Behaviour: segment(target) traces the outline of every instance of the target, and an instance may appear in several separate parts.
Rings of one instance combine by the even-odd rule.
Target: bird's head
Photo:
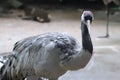
[[[93,14],[91,11],[85,11],[82,13],[81,20],[86,23],[89,21],[91,24],[93,20],[94,19]]]
[[[88,29],[90,29],[90,25],[92,22],[94,18],[93,15],[94,14],[90,11],[85,11],[82,13],[81,20],[82,22],[88,26]]]

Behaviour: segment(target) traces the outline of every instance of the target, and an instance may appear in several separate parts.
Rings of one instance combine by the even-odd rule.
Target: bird
[[[29,37],[21,40],[15,43],[13,50],[9,56],[7,60],[1,68],[0,70],[1,80],[24,80],[26,77],[33,76],[46,78],[50,80],[58,80],[59,77],[63,75],[69,70],[73,71],[76,70],[84,68],[87,65],[91,58],[93,54],[93,47],[92,40],[90,34],[90,29],[93,19],[94,19],[92,11],[86,10],[84,11],[83,12],[81,18],[81,28],[82,45],[80,45],[80,42],[76,39],[70,35],[66,33],[55,32],[49,33],[45,33],[40,35],[34,36]],[[42,78],[40,79],[42,80]]]
[[[120,5],[120,1],[118,0],[103,0],[104,5],[105,3],[106,13],[106,35],[104,36],[100,36],[100,38],[109,38],[110,36],[109,31],[109,27],[110,15],[111,11],[110,7],[110,3],[112,3],[112,1],[115,5],[119,6]]]

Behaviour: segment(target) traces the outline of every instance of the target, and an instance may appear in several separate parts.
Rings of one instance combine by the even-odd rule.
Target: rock
[[[28,20],[29,20],[29,19],[43,23],[46,22],[50,22],[50,14],[46,11],[42,9],[38,9],[34,8],[30,9],[32,8],[29,8],[25,10],[26,17],[27,16],[29,17],[27,18],[23,18]]]

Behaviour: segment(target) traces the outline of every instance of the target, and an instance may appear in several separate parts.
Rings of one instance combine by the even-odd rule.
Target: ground
[[[94,11],[94,15],[95,17],[91,28],[91,35],[93,43],[94,49],[94,54],[91,60],[87,66],[83,69],[75,71],[69,71],[64,75],[59,78],[59,80],[119,80],[120,78],[119,74],[120,72],[120,48],[120,36],[119,38],[120,32],[120,25],[119,14],[111,15],[110,18],[110,22],[109,29],[110,37],[108,38],[98,38],[98,36],[104,36],[106,31],[106,24],[105,15],[104,11]],[[52,17],[51,18],[51,22],[49,23],[40,23],[33,21],[22,20],[18,18],[0,18],[0,53],[8,52],[12,51],[13,47],[15,43],[16,42],[24,38],[31,36],[42,34],[48,32],[64,32],[69,34],[73,36],[78,40],[81,42],[81,38],[80,21],[81,10],[52,10],[50,11],[49,11]]]

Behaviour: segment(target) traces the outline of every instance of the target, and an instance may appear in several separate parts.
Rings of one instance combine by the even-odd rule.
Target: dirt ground
[[[98,36],[104,36],[106,33],[106,23],[105,16],[106,18],[104,11],[94,11],[94,14],[95,18],[92,25],[91,34],[92,39],[94,47],[94,53],[95,53],[92,58],[88,65],[83,69],[75,71],[69,71],[64,75],[59,78],[59,80],[119,80],[120,78],[120,36],[119,38],[120,32],[120,14],[116,13],[115,15],[111,15],[110,17],[110,21],[109,28],[110,37],[106,39],[107,38],[98,38]],[[22,20],[17,18],[0,18],[0,53],[8,52],[12,51],[14,45],[17,41],[27,37],[42,34],[48,32],[64,32],[69,34],[73,36],[78,40],[81,42],[81,38],[80,21],[81,10],[64,10],[66,11],[58,10],[51,10],[53,11],[49,11],[52,17],[51,18],[51,22],[49,23],[40,23],[33,21]]]

